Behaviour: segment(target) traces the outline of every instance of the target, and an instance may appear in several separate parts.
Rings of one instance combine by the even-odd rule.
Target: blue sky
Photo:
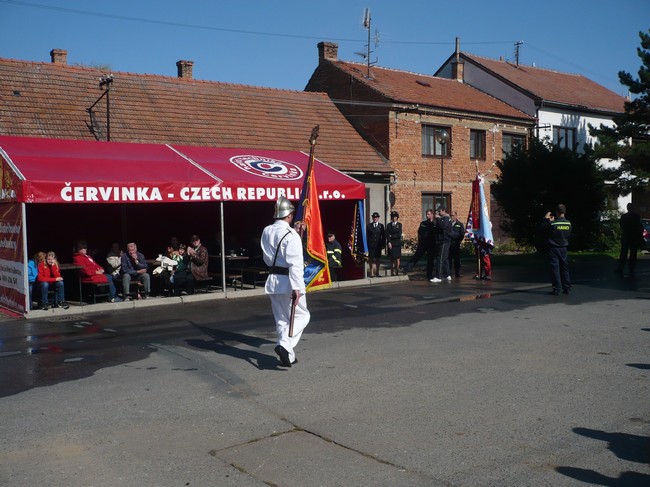
[[[514,43],[521,40],[520,62],[560,71],[582,74],[620,94],[626,94],[625,88],[619,84],[617,74],[620,69],[636,74],[641,63],[635,52],[639,42],[638,32],[650,29],[650,0],[547,0],[543,2],[504,0],[455,2],[408,0],[336,0],[315,2],[308,0],[174,0],[0,0],[0,57],[49,62],[51,48],[67,49],[69,64],[108,65],[110,70],[176,76],[176,60],[194,60],[194,78],[198,79],[297,90],[303,90],[317,64],[317,43],[322,40],[338,42],[340,59],[361,62],[362,58],[354,53],[364,51],[368,33],[362,26],[363,10],[369,7],[371,14],[372,60],[385,67],[432,75],[454,50],[455,37],[460,37],[462,50],[481,56],[514,60]],[[379,46],[374,46],[375,30],[379,35]]]

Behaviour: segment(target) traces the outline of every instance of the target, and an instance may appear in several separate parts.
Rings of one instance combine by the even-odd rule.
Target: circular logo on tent
[[[250,174],[270,179],[279,180],[294,180],[301,179],[303,175],[302,170],[294,164],[262,156],[246,155],[232,156],[230,160],[235,166]]]

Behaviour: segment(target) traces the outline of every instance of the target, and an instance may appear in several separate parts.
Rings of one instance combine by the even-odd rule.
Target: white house
[[[540,139],[547,138],[557,145],[575,150],[582,151],[585,144],[592,144],[595,140],[589,133],[589,126],[613,126],[612,116],[624,112],[625,98],[581,75],[566,73],[498,60],[480,57],[460,51],[457,39],[456,52],[445,61],[435,74],[440,77],[454,79],[468,84],[507,103],[512,106],[536,118],[535,135]],[[622,209],[631,199],[630,195],[609,203],[612,209]],[[603,165],[616,164],[616,161],[602,160]]]

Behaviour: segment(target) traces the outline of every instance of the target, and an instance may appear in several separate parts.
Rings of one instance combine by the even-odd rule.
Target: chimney
[[[319,58],[319,64],[325,61],[338,61],[338,44],[330,42],[321,42],[316,46],[318,46]]]
[[[456,41],[455,58],[451,65],[452,69],[452,78],[460,82],[464,82],[464,63],[460,59],[460,40],[457,36]]]
[[[193,61],[183,60],[179,60],[176,64],[178,71],[178,77],[180,78],[192,80],[193,78]]]
[[[67,65],[67,50],[59,49],[53,49],[50,51],[51,61],[52,63],[57,64]]]

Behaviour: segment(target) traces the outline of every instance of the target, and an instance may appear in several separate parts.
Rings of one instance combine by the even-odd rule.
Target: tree
[[[627,194],[636,187],[646,185],[650,176],[650,29],[648,33],[640,32],[641,46],[636,50],[643,63],[638,72],[638,79],[634,79],[629,73],[622,71],[618,73],[620,82],[629,88],[630,92],[635,95],[634,99],[625,103],[624,112],[613,117],[614,127],[607,127],[601,124],[599,128],[589,126],[591,135],[597,137],[598,141],[594,147],[597,157],[622,160],[620,168],[611,172],[610,177],[614,183],[619,194]]]
[[[505,214],[505,222],[501,227],[520,244],[540,248],[539,227],[547,211],[554,212],[557,204],[562,203],[567,206],[567,218],[572,221],[573,229],[570,248],[577,249],[593,248],[600,232],[600,215],[606,206],[605,173],[601,168],[592,150],[587,147],[585,153],[581,154],[574,151],[553,146],[550,142],[531,139],[528,148],[517,148],[496,165],[500,168],[500,174],[491,186],[492,192]]]

